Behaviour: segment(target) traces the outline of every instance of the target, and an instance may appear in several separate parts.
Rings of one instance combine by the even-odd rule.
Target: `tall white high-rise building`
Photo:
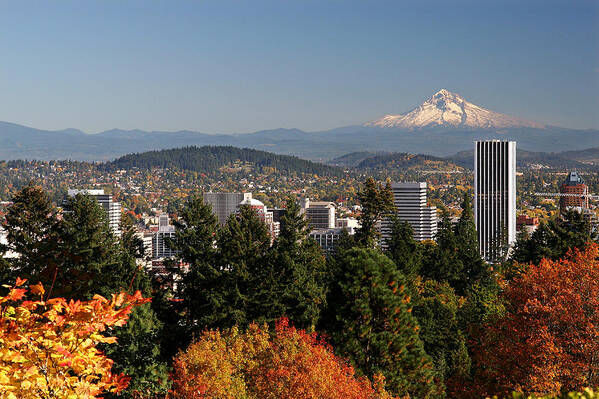
[[[212,210],[218,220],[219,224],[224,225],[230,215],[238,211],[240,203],[246,200],[252,199],[252,193],[233,193],[209,192],[203,194],[204,201],[212,206]]]
[[[474,152],[474,217],[477,230],[481,256],[488,261],[496,261],[503,257],[516,240],[516,142],[512,141],[488,140],[490,141],[476,141]]]
[[[393,196],[394,205],[396,209],[398,218],[410,224],[414,233],[414,239],[420,241],[429,240],[433,240],[437,232],[437,214],[436,207],[431,207],[427,206],[427,182],[400,182],[391,184]],[[387,222],[383,222],[382,230],[383,242],[390,236],[390,227]]]
[[[120,228],[121,210],[121,206],[119,202],[113,201],[113,198],[111,194],[105,194],[103,189],[69,189],[68,194],[71,198],[79,194],[88,195],[94,198],[107,213],[110,228],[115,236],[120,237],[121,233]]]

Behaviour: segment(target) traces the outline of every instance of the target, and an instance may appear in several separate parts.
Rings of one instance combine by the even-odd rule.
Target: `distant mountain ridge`
[[[125,154],[187,146],[230,146],[250,148],[319,161],[327,161],[352,152],[398,152],[439,156],[447,156],[472,147],[474,141],[491,139],[514,140],[518,142],[518,148],[536,152],[556,152],[581,150],[599,146],[599,130],[577,130],[539,124],[487,110],[466,101],[458,94],[441,89],[424,103],[405,114],[391,115],[360,125],[348,126],[317,132],[307,132],[297,129],[275,129],[243,134],[209,134],[191,131],[170,132],[114,129],[96,134],[88,134],[76,129],[53,131],[41,130],[6,122],[0,122],[0,159],[11,160],[18,159],[98,161],[112,160]]]

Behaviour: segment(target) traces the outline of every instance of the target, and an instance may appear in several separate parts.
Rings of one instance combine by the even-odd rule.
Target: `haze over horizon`
[[[239,133],[278,128],[298,128],[309,132],[368,122],[388,114],[406,113],[443,87],[486,109],[545,124],[582,129],[599,127],[599,3],[592,1],[539,1],[521,2],[427,1],[411,5],[397,2],[307,1],[295,3],[271,1],[178,2],[176,8],[167,2],[86,2],[36,3],[28,1],[0,4],[0,47],[6,55],[0,67],[0,120],[48,130],[75,128],[89,133],[115,128],[170,131],[189,130],[211,133]]]

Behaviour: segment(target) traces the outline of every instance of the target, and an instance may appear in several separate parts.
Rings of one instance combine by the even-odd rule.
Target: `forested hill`
[[[191,146],[180,148],[146,152],[126,155],[103,165],[110,169],[127,169],[135,167],[140,169],[163,168],[175,168],[206,173],[215,172],[221,168],[228,167],[242,163],[252,165],[259,168],[266,167],[273,168],[282,173],[308,173],[320,175],[342,175],[342,169],[301,159],[294,156],[280,155],[258,150],[228,146],[205,146],[201,147]]]
[[[390,169],[394,168],[417,169],[432,169],[437,170],[454,169],[458,168],[455,164],[444,159],[429,155],[400,153],[391,153],[389,154],[383,154],[369,157],[361,161],[356,167],[360,169],[366,168],[373,169]]]

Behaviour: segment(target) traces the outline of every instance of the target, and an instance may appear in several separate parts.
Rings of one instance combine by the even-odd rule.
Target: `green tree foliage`
[[[191,146],[182,148],[147,152],[136,154],[128,154],[104,166],[109,170],[120,169],[129,169],[133,167],[142,169],[161,168],[174,168],[209,173],[217,171],[221,167],[226,166],[238,161],[247,162],[257,166],[274,168],[281,173],[288,173],[297,172],[331,176],[343,176],[343,171],[338,168],[301,159],[293,156],[281,155],[246,148],[242,149],[228,146],[209,146],[199,147]]]
[[[457,296],[449,284],[430,280],[423,282],[417,280],[417,291],[414,301],[413,313],[420,326],[420,337],[423,342],[425,351],[433,360],[436,377],[439,385],[444,389],[444,383],[453,378],[463,378],[469,376],[471,363],[466,343],[466,333],[460,319],[460,313],[465,302],[465,298]]]
[[[326,329],[333,345],[341,356],[348,357],[358,371],[371,377],[379,372],[386,377],[388,389],[396,394],[422,398],[435,397],[437,390],[433,382],[433,371],[431,361],[424,351],[423,346],[418,334],[419,328],[418,323],[411,313],[411,304],[404,276],[398,272],[392,261],[375,249],[354,249],[344,252],[338,260],[334,286],[331,290],[328,300],[329,307],[333,310],[334,319],[326,321]]]
[[[308,238],[309,228],[305,217],[301,214],[299,205],[295,199],[289,197],[286,203],[286,212],[281,221],[281,229],[278,239],[274,242],[272,261],[268,263],[271,269],[270,277],[272,286],[272,298],[269,302],[279,302],[283,308],[281,313],[272,315],[273,321],[283,315],[287,317],[297,326],[308,329],[314,329],[326,300],[326,289],[325,285],[326,273],[326,263],[324,255],[320,247],[312,240]]]
[[[387,242],[387,246],[384,253],[394,262],[398,270],[411,280],[415,278],[419,275],[422,262],[422,257],[420,247],[418,243],[413,237],[413,230],[410,224],[395,217],[391,220],[391,234],[390,238]]]
[[[0,246],[0,254],[10,251],[16,253],[18,257],[5,262],[5,279],[14,279],[15,275],[35,281],[42,281],[46,286],[49,275],[56,266],[58,251],[58,226],[57,211],[44,191],[39,187],[29,184],[22,189],[12,198],[13,204],[8,210],[4,227],[7,234],[7,244]]]
[[[270,302],[272,288],[269,283],[270,277],[268,262],[271,239],[264,221],[259,218],[256,211],[249,206],[245,205],[240,207],[238,214],[231,215],[217,236],[217,244],[219,251],[218,265],[224,272],[220,280],[221,291],[224,296],[220,309],[213,316],[215,323],[206,326],[226,328],[236,325],[246,326],[253,320],[264,321],[266,315],[270,313]]]
[[[54,291],[57,296],[63,296],[68,298],[91,299],[98,290],[114,293],[116,288],[122,285],[122,259],[119,253],[119,244],[110,229],[107,216],[104,210],[92,196],[80,194],[75,196],[68,198],[65,203],[65,211],[60,230],[61,260],[54,283]]]
[[[182,343],[188,342],[192,334],[197,333],[209,325],[215,325],[214,312],[222,306],[223,294],[219,289],[223,271],[215,264],[217,255],[214,245],[218,228],[217,220],[213,214],[210,204],[205,204],[201,195],[194,195],[189,198],[181,212],[180,218],[174,223],[176,228],[175,238],[169,242],[170,246],[178,252],[178,258],[189,264],[189,272],[184,275],[180,285],[180,296],[183,302],[186,332],[180,332]],[[169,312],[163,312],[166,316]]]
[[[455,226],[453,226],[446,211],[443,212],[436,237],[437,246],[429,247],[430,251],[426,254],[421,271],[423,276],[440,282],[448,282],[460,296],[466,296],[471,287],[481,281],[492,283],[492,276],[491,269],[480,256],[476,231],[472,211],[470,194],[465,194],[462,206],[462,214]]]
[[[359,219],[361,226],[357,231],[355,237],[356,243],[361,246],[371,248],[375,247],[378,243],[380,236],[378,225],[383,218],[393,213],[394,209],[393,200],[393,195],[389,181],[384,185],[378,183],[371,177],[365,181],[363,188],[359,191],[358,196],[362,209]]]
[[[136,258],[142,258],[144,255],[144,249],[143,240],[136,235],[136,230],[133,221],[132,217],[128,214],[122,214],[120,223],[121,237],[121,242],[125,251],[133,257]]]
[[[426,279],[430,279],[442,282],[448,282],[453,288],[458,284],[461,288],[464,284],[463,277],[464,266],[462,260],[458,254],[459,239],[456,236],[448,213],[444,211],[441,216],[436,237],[436,245],[426,246],[421,271],[422,276]],[[460,290],[459,294],[463,294],[463,290]]]
[[[589,221],[579,212],[575,210],[570,210],[545,223],[541,223],[539,227],[529,236],[519,234],[511,260],[515,262],[537,264],[541,259],[545,258],[555,260],[562,258],[566,255],[569,249],[577,248],[581,249],[585,247],[588,242],[597,239],[592,233]]]

